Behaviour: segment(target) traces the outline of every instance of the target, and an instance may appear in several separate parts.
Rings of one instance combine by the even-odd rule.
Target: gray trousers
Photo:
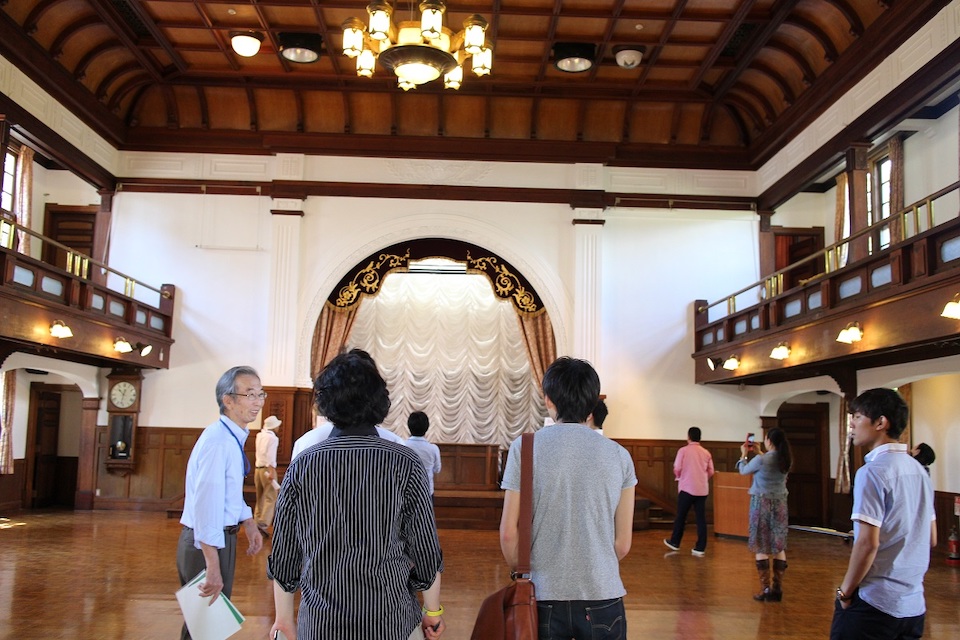
[[[178,541],[176,562],[181,586],[186,584],[207,567],[201,550],[194,546],[194,531],[188,527],[183,527]],[[224,536],[225,547],[218,549],[221,575],[223,580],[223,594],[230,598],[235,572],[235,565],[238,527],[234,526],[224,529]],[[181,632],[181,640],[190,640],[190,636],[185,623]]]

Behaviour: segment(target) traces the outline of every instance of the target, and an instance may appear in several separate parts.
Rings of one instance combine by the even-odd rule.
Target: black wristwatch
[[[842,602],[847,602],[853,599],[853,595],[846,595],[841,588],[842,587],[837,587],[836,592],[836,599]]]

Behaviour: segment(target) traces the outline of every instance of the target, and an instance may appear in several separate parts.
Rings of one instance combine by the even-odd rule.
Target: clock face
[[[110,394],[110,399],[113,405],[119,408],[124,409],[130,407],[136,402],[137,396],[137,390],[135,386],[129,382],[125,381],[121,381],[112,387]]]

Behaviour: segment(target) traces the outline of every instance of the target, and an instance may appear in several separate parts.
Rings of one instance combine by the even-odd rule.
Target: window
[[[8,149],[4,152],[3,165],[3,172],[2,183],[0,183],[0,208],[8,212],[12,213],[14,192],[16,181],[15,176],[16,172],[17,156],[13,151]]]
[[[867,177],[867,224],[871,225],[891,216],[891,185],[892,163],[891,158],[887,155],[871,162]],[[889,225],[884,225],[877,234],[872,235],[870,239],[870,251],[887,249],[891,243],[891,231]]]

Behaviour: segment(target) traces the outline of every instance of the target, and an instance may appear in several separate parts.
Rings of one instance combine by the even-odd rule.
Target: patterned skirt
[[[749,518],[749,534],[748,547],[751,552],[769,555],[774,555],[786,549],[786,543],[788,528],[788,508],[786,496],[776,497],[757,495],[751,495]]]

